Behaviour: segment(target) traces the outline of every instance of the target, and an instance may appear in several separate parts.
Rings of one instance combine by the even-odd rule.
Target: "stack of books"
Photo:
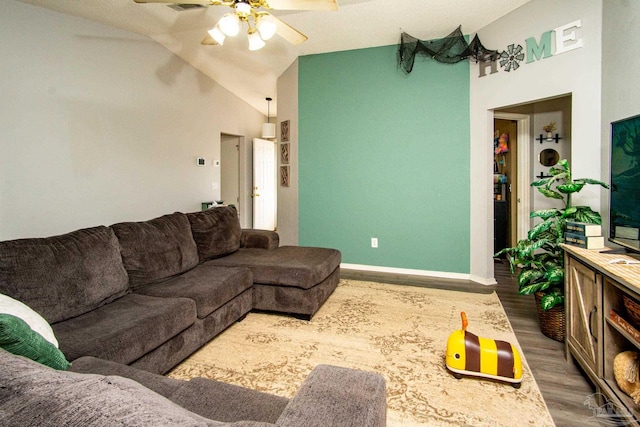
[[[568,221],[566,224],[565,239],[566,244],[588,249],[600,249],[605,248],[601,225],[588,223]]]

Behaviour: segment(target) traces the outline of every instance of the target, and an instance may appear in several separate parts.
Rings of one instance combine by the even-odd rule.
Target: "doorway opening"
[[[221,134],[220,139],[221,143],[220,148],[221,167],[220,172],[220,199],[226,204],[235,206],[240,216],[242,211],[240,192],[240,184],[241,180],[240,171],[240,153],[241,137],[227,134]]]
[[[571,152],[571,108],[572,98],[570,94],[494,110],[494,248],[496,252],[504,247],[514,247],[518,240],[525,239],[534,221],[529,216],[531,211],[553,207],[551,202],[530,186],[532,182],[545,176],[550,166],[549,153],[555,152],[553,158],[570,160]],[[553,123],[555,128],[552,137],[548,138],[543,128]]]

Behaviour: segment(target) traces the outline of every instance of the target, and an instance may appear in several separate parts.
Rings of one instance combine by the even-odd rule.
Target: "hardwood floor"
[[[576,364],[565,359],[565,344],[555,341],[543,335],[540,331],[533,297],[519,295],[514,278],[509,273],[508,266],[500,262],[495,263],[495,273],[498,284],[493,286],[483,286],[476,283],[416,276],[346,270],[342,269],[341,276],[346,279],[363,280],[451,289],[469,292],[478,292],[485,293],[495,291],[499,297],[523,351],[524,356],[540,389],[551,414],[557,426],[600,426],[601,424],[590,419],[594,413],[583,404],[586,398],[595,392],[589,381]],[[514,418],[514,426],[519,424]],[[517,414],[517,408],[508,408],[514,410]]]

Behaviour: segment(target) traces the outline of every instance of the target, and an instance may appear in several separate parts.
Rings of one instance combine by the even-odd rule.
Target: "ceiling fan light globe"
[[[220,45],[224,45],[223,44],[226,37],[224,33],[221,30],[217,24],[216,26],[208,31],[209,35]]]
[[[235,10],[238,15],[245,17],[249,16],[251,13],[251,6],[246,2],[242,1],[235,4]]]
[[[256,26],[261,38],[266,41],[272,38],[275,34],[277,30],[277,26],[273,19],[268,15],[260,18],[257,23]]]
[[[232,37],[238,34],[240,30],[240,20],[235,13],[228,13],[223,16],[220,20],[216,26],[220,28],[221,32],[226,36]]]
[[[252,51],[258,50],[265,46],[265,42],[264,41],[256,30],[252,28],[253,29],[250,29],[248,34],[249,50]]]

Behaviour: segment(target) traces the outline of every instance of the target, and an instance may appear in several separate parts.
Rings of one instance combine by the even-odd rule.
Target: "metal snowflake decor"
[[[504,70],[508,72],[512,70],[516,70],[520,67],[519,63],[523,60],[525,56],[521,45],[510,44],[507,49],[500,54],[499,59],[499,64]]]

